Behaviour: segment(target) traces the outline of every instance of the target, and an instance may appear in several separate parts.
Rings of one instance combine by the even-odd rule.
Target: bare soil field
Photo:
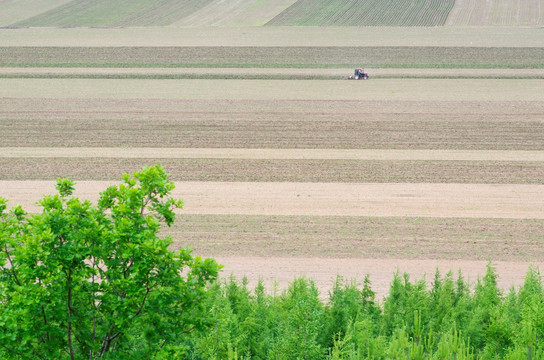
[[[415,217],[459,217],[484,218],[544,219],[544,185],[524,184],[426,184],[331,183],[253,182],[207,182],[178,182],[173,195],[185,200],[184,214],[283,215],[340,216]],[[3,191],[4,197],[13,204],[18,203],[29,211],[37,211],[36,202],[45,194],[54,192],[55,181],[0,181],[0,187]],[[75,195],[85,199],[96,201],[98,193],[115,181],[79,181]]]
[[[489,161],[500,162],[504,161],[517,162],[544,162],[544,151],[500,150],[426,150],[354,149],[253,149],[221,148],[135,148],[131,147],[121,148],[107,148],[49,147],[45,148],[33,147],[1,147],[0,158],[84,158],[151,159],[155,158],[168,159],[238,159],[327,160],[386,160],[423,161],[427,160],[438,161]]]
[[[373,101],[287,100],[242,100],[118,99],[76,99],[0,98],[0,126],[3,147],[117,147],[188,148],[319,149],[392,149],[517,150],[544,151],[544,101],[488,101],[494,94],[488,92],[486,101],[457,101],[452,94],[447,101],[402,101],[380,100]],[[33,91],[26,87],[20,89],[2,88],[0,92],[9,95],[20,91],[20,97]],[[322,93],[326,93],[328,88],[320,88]]]
[[[330,46],[359,47],[363,38],[366,46],[429,46],[464,47],[544,47],[542,29],[535,27],[358,27],[289,27],[157,27],[123,28],[40,28],[0,29],[0,46],[28,46],[63,47],[68,46],[83,47],[126,46],[130,47],[163,46],[181,47],[190,46],[264,46]]]
[[[316,80],[301,81],[291,80],[170,80],[144,80],[64,79],[0,79],[0,97],[9,98],[43,98],[45,93],[47,98],[74,99],[168,99],[213,100],[347,100],[372,101],[377,100],[412,101],[471,101],[541,101],[544,90],[544,82],[539,80],[461,79],[379,79],[372,81]]]
[[[502,98],[494,99],[494,93],[488,93],[488,100],[460,100],[453,94],[443,101],[435,101],[428,99],[406,100],[394,100],[387,94],[381,99],[375,99],[371,101],[350,99],[332,100],[322,99],[275,99],[271,98],[251,99],[211,98],[213,99],[159,98],[148,99],[142,98],[123,99],[113,98],[78,98],[75,93],[72,97],[53,98],[46,93],[39,97],[11,97],[8,89],[2,89],[6,97],[0,97],[0,114],[19,116],[24,119],[29,115],[39,115],[43,118],[55,118],[62,114],[98,119],[106,114],[117,119],[122,119],[123,114],[127,113],[134,117],[143,116],[152,117],[155,113],[155,120],[172,112],[177,114],[190,113],[195,116],[208,113],[215,117],[226,116],[234,117],[252,113],[255,122],[262,121],[261,117],[255,116],[260,113],[303,116],[307,114],[314,117],[324,113],[330,116],[331,121],[338,120],[334,115],[349,115],[358,114],[369,119],[384,120],[393,116],[415,117],[442,116],[459,119],[468,116],[477,116],[482,120],[517,118],[522,123],[527,117],[544,115],[544,99],[534,100],[511,101]],[[107,80],[97,81],[89,80],[88,84],[107,82]],[[209,84],[224,84],[232,81],[217,81]],[[501,82],[505,88],[511,81],[506,81]],[[426,84],[414,80],[412,84]],[[257,83],[251,80],[242,83]],[[272,82],[280,85],[285,82]],[[481,81],[475,81],[470,84],[477,84]],[[329,82],[315,82],[325,84]]]
[[[0,66],[19,67],[185,67],[224,68],[256,67],[271,68],[348,68],[364,66],[371,68],[526,68],[544,68],[544,48],[540,47],[439,47],[427,46],[423,47],[409,46],[390,47],[380,46],[372,47],[368,46],[346,47],[337,46],[323,47],[302,46],[298,47],[275,47],[271,46],[245,47],[204,46],[194,47],[41,47],[0,47]]]
[[[543,38],[540,29],[337,29],[279,28],[265,31],[250,29],[146,29],[40,29],[0,30],[1,61],[0,76],[41,77],[0,80],[0,195],[33,211],[38,211],[36,201],[46,193],[54,193],[54,178],[69,175],[77,181],[76,196],[92,200],[123,173],[161,162],[177,183],[174,195],[186,201],[176,225],[163,233],[172,235],[175,246],[191,246],[199,256],[213,256],[226,265],[224,274],[248,275],[253,283],[260,277],[285,283],[301,273],[313,278],[325,292],[336,273],[359,279],[368,272],[376,290],[385,292],[394,270],[408,271],[415,277],[460,268],[473,280],[484,271],[488,259],[496,263],[504,285],[520,284],[530,262],[543,266],[542,235],[544,231],[544,127]],[[302,81],[269,79],[304,78],[316,73],[339,79],[351,74],[353,65],[369,65],[372,59],[359,56],[369,50],[381,64],[372,68],[372,81],[312,80]],[[54,77],[97,77],[93,79],[50,79]],[[244,76],[260,76],[263,80],[236,80]],[[118,81],[99,77],[119,76]],[[21,67],[33,64],[42,68]]]
[[[312,216],[200,215],[184,215],[179,216],[173,228],[166,228],[163,233],[173,237],[176,247],[190,247],[198,253],[213,256],[306,257],[333,258],[389,258],[450,260],[454,259],[477,260],[544,261],[544,250],[541,245],[541,233],[544,221],[539,219],[441,218],[413,217]]]
[[[425,161],[395,160],[296,159],[184,159],[152,158],[138,159],[116,158],[79,158],[74,156],[58,158],[0,158],[0,180],[53,180],[59,177],[67,177],[80,180],[116,180],[121,173],[133,173],[145,166],[160,164],[167,169],[174,181],[254,182],[300,182],[407,183],[522,184],[544,184],[544,163],[536,161],[525,162],[491,161]]]

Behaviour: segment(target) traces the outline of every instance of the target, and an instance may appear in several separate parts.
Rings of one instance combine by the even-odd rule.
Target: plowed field
[[[21,67],[182,67],[215,68],[351,68],[363,65],[370,68],[522,68],[533,69],[544,68],[544,47],[452,47],[382,46],[330,46],[326,47],[306,46],[284,46],[280,47],[246,46],[227,47],[220,46],[196,47],[0,47],[0,66]]]
[[[496,261],[505,287],[520,283],[530,262],[541,266],[544,261],[541,241],[544,233],[544,84],[542,79],[502,79],[498,68],[493,78],[448,79],[444,78],[403,79],[396,76],[366,81],[323,80],[163,79],[133,78],[51,79],[46,71],[41,79],[24,78],[45,69],[61,73],[72,69],[48,68],[66,57],[67,64],[95,63],[98,68],[73,69],[77,72],[106,71],[131,74],[182,73],[181,69],[166,68],[176,62],[179,49],[156,48],[162,68],[103,69],[111,62],[152,62],[152,49],[86,48],[2,48],[5,73],[21,71],[21,78],[0,79],[0,194],[34,212],[41,195],[54,192],[54,178],[67,175],[77,180],[76,195],[95,200],[99,191],[120,178],[120,174],[161,162],[176,183],[175,195],[186,201],[176,226],[164,231],[174,238],[174,246],[191,246],[199,256],[214,256],[226,264],[225,273],[248,274],[252,282],[261,276],[285,282],[302,273],[315,279],[324,292],[336,273],[360,279],[369,272],[375,289],[383,295],[395,266],[416,276],[461,268],[472,281],[485,270],[485,261]],[[217,67],[234,59],[252,64],[230,48],[221,59],[219,48],[196,47],[183,61],[186,66],[203,54],[210,57],[187,71],[215,74],[228,70],[245,74],[264,70],[239,66],[233,70]],[[496,61],[499,67],[540,60],[540,48],[468,49],[477,65],[480,52],[486,61]],[[248,50],[283,68],[268,68],[262,74],[299,72],[297,56],[311,54],[316,49],[291,49],[280,55],[283,48]],[[310,71],[349,59],[327,47],[305,63]],[[406,48],[404,66],[432,53],[431,49]],[[416,70],[424,74],[443,74],[436,64],[446,61],[441,52],[434,63],[437,68]],[[41,69],[7,68],[12,60],[19,64],[43,64]],[[490,69],[467,69],[463,70],[480,76]],[[530,68],[514,70],[522,74],[539,70]]]

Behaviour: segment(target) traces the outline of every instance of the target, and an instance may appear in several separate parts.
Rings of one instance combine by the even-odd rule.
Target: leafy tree
[[[100,194],[98,206],[73,196],[74,182],[60,178],[57,183],[58,194],[44,197],[39,203],[43,209],[40,214],[27,214],[19,205],[7,212],[7,202],[0,198],[0,359],[159,359],[182,355],[184,334],[207,325],[206,316],[200,311],[202,299],[207,296],[206,285],[217,277],[219,268],[215,261],[192,256],[189,250],[184,249],[174,252],[169,249],[172,239],[158,236],[161,222],[171,225],[175,219],[174,209],[182,207],[182,201],[174,199],[169,195],[174,186],[160,165],[144,169],[131,177],[125,174],[121,184],[110,187]]]

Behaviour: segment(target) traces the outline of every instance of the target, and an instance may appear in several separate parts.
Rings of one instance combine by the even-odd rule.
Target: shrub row
[[[208,331],[193,334],[185,343],[188,358],[203,359],[496,359],[544,359],[544,347],[541,340],[544,335],[544,291],[539,271],[529,268],[523,286],[519,290],[511,289],[505,296],[497,286],[497,274],[489,264],[485,276],[476,283],[473,291],[460,272],[456,278],[451,272],[443,276],[437,271],[430,286],[423,280],[412,282],[407,274],[395,273],[388,295],[378,302],[367,277],[361,287],[338,276],[326,302],[321,300],[318,291],[312,280],[304,278],[295,279],[284,292],[268,294],[261,281],[253,290],[248,289],[247,280],[237,282],[234,278],[214,284],[205,305],[211,321]]]

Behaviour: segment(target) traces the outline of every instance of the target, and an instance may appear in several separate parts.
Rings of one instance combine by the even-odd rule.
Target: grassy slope
[[[244,25],[248,26],[262,25],[292,4],[296,0],[274,0],[270,1],[254,0],[237,0],[233,1],[213,0],[190,0],[186,1],[164,0],[115,0],[111,1],[65,0],[58,4],[13,20],[5,19],[4,24],[21,27],[32,26],[53,26],[68,27],[91,26],[107,27],[130,26],[161,26],[175,24],[181,26],[215,26],[220,25],[239,26]],[[7,6],[0,1],[0,12]],[[0,14],[0,26],[2,18]]]
[[[453,8],[449,15],[445,25],[448,26],[540,26],[544,25],[544,6],[541,0],[525,0],[521,2],[518,0],[496,0],[492,1],[486,0],[456,0]]]
[[[270,21],[266,25],[292,25],[303,26],[307,25],[320,26],[340,25],[345,26],[439,26],[444,24],[448,15],[454,4],[455,0],[427,0],[415,2],[408,0],[397,0],[385,2],[381,0],[337,0],[317,2],[313,0],[300,0]]]
[[[72,0],[50,0],[46,1],[40,0],[4,0],[0,2],[0,26],[8,26],[16,22],[24,20],[50,10],[67,3]]]
[[[135,26],[168,25],[190,14],[208,4],[212,0],[188,0],[184,1],[166,0],[113,0],[105,2],[101,1],[73,0],[67,4],[25,20],[12,24],[16,26],[59,26],[63,27],[78,26]]]
[[[259,26],[264,24],[269,21],[288,7],[293,4],[296,0],[232,0],[228,1],[220,0],[214,0],[206,6],[198,10],[173,24],[176,26]]]

